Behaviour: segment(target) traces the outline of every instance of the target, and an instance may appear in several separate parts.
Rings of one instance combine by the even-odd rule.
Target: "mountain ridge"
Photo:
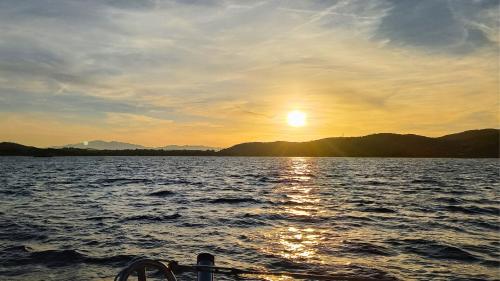
[[[288,142],[284,141],[266,142],[253,142],[241,143],[218,151],[210,150],[195,150],[183,149],[179,150],[147,149],[98,150],[74,148],[49,148],[45,149],[5,142],[0,143],[0,155],[43,156],[93,156],[97,155],[124,156],[142,155],[149,156],[293,156],[316,157],[423,157],[474,158],[500,158],[500,129],[481,129],[479,130],[471,130],[439,137],[429,137],[412,134],[379,133],[358,137],[338,137],[326,138],[304,142]]]
[[[74,144],[70,144],[59,146],[54,146],[49,148],[53,148],[57,149],[66,148],[91,149],[98,150],[126,150],[141,149],[164,150],[221,150],[217,147],[212,147],[200,145],[169,145],[158,147],[149,147],[141,145],[133,144],[124,142],[114,141],[93,140]]]
[[[412,134],[379,133],[358,137],[338,137],[326,138],[304,142],[255,142],[243,143],[221,150],[219,153],[230,156],[318,156],[341,157],[493,157],[497,158],[499,154],[499,129],[482,129],[466,131],[434,138]]]

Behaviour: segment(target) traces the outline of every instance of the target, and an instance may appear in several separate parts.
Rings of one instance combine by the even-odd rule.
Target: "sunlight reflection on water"
[[[350,276],[371,276],[377,280],[391,280],[390,275],[405,280],[448,280],[457,276],[467,280],[476,279],[487,280],[497,276],[498,254],[498,161],[466,159],[365,159],[313,158],[108,157],[60,158],[55,157],[50,159],[4,158],[0,166],[0,177],[7,180],[0,187],[0,238],[4,239],[5,247],[0,248],[0,254],[6,267],[0,267],[0,280],[50,279],[55,274],[62,279],[73,279],[76,267],[86,269],[78,273],[79,280],[109,279],[133,257],[144,256],[176,260],[183,264],[191,263],[195,254],[203,251],[215,253],[218,265],[276,271],[289,271]],[[286,277],[263,277],[255,280],[299,280]],[[218,280],[233,280],[218,275]]]
[[[307,158],[290,158],[285,169],[283,169],[284,182],[289,182],[290,184],[280,186],[275,188],[274,192],[282,195],[287,198],[288,202],[285,206],[276,212],[289,216],[297,217],[303,220],[307,220],[316,216],[320,213],[326,212],[322,209],[321,199],[314,194],[315,187],[310,182],[312,178],[311,163]],[[263,235],[270,241],[271,246],[263,251],[272,254],[278,254],[284,258],[294,260],[312,260],[316,258],[317,252],[316,248],[323,239],[324,231],[298,224],[293,224],[276,229],[272,229]]]

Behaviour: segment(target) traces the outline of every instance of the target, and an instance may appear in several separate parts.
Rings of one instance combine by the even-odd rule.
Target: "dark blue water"
[[[346,158],[227,158],[193,157],[76,157],[46,158],[2,157],[0,161],[0,280],[110,280],[128,261],[140,256],[177,260],[181,263],[192,263],[197,253],[206,251],[215,254],[217,264],[236,267],[369,277],[385,280],[499,280],[499,161],[492,159],[380,159]],[[270,278],[252,277],[244,280],[294,280],[289,278]],[[188,274],[179,280],[193,280]],[[230,276],[218,280],[234,280]]]

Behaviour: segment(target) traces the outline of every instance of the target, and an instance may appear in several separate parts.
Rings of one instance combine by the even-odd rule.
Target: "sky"
[[[357,136],[380,132],[409,133],[436,136],[472,129],[499,127],[499,87],[500,13],[499,0],[425,0],[280,1],[180,0],[176,1],[104,0],[0,0],[0,140],[44,147],[94,140],[113,140],[152,146],[175,144],[198,144],[223,147],[247,141],[303,141],[328,137]],[[293,127],[286,124],[287,113],[298,110],[307,115],[307,126]]]

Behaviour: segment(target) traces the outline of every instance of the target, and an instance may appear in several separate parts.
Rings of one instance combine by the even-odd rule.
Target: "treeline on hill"
[[[498,158],[500,147],[499,141],[500,131],[496,129],[484,129],[467,131],[435,138],[415,135],[385,134],[376,134],[360,137],[347,137],[329,138],[305,142],[294,142],[242,143],[220,151],[208,150],[167,150],[145,149],[123,150],[97,150],[70,148],[63,148],[59,149],[30,147],[14,143],[0,143],[0,155],[7,156],[33,156],[37,157],[52,156],[274,156],[361,157],[440,157],[463,158]]]
[[[58,149],[52,148],[39,148],[21,145],[20,144],[4,142],[5,143],[0,143],[0,156],[29,156],[40,157],[63,156],[214,156],[218,154],[212,150],[165,150],[143,149],[112,150],[97,150],[73,148],[62,148]]]
[[[329,138],[305,142],[299,142],[243,143],[220,151],[221,154],[231,156],[308,156],[313,157],[317,156],[344,157],[440,157],[463,158],[499,158],[499,141],[500,131],[496,129],[484,129],[468,131],[435,138],[416,135],[386,134],[376,134],[360,137],[345,137]]]

